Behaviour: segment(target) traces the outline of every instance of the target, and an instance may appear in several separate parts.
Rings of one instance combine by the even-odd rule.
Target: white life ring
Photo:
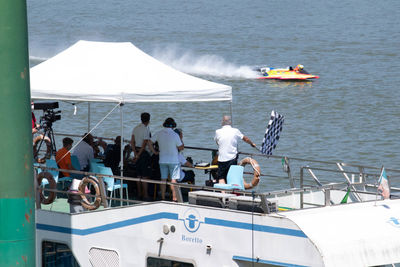
[[[51,141],[49,138],[42,135],[37,135],[33,140],[33,152],[34,160],[35,158],[38,163],[45,163],[46,159],[49,159],[51,156],[52,150],[52,146]],[[38,145],[42,142],[44,142],[46,146],[46,151],[45,155],[41,158],[38,158],[39,151],[38,150]]]
[[[37,176],[37,182],[39,186],[41,185],[42,181],[44,178],[48,180],[50,189],[56,189],[56,183],[51,173],[43,171],[44,172],[40,172]],[[43,193],[43,188],[40,187],[39,190],[40,195],[40,199],[41,203],[47,205],[53,203],[56,197],[56,192],[50,191],[48,197],[46,198]]]
[[[239,163],[240,166],[244,166],[247,164],[251,164],[252,167],[254,171],[254,175],[252,180],[250,184],[246,183],[245,179],[244,181],[244,185],[245,189],[250,189],[258,185],[260,178],[261,172],[260,167],[258,163],[255,159],[249,157],[245,157],[247,158],[242,159]]]
[[[82,200],[82,206],[88,210],[95,210],[99,207],[101,203],[101,199],[99,186],[99,182],[96,177],[92,176],[88,176],[90,177],[84,177],[80,183],[78,189],[79,192]],[[85,190],[86,186],[90,183],[91,184],[95,190],[95,201],[92,203],[88,200],[85,194]]]

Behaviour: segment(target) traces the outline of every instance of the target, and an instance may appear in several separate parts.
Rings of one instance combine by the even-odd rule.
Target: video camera
[[[39,103],[35,103],[33,104],[34,108],[34,110],[43,110],[44,114],[40,119],[40,123],[43,128],[50,128],[52,127],[52,123],[56,121],[61,119],[61,115],[56,115],[62,112],[60,111],[62,110],[55,111],[53,110],[59,108],[59,103],[57,102],[41,102]]]
[[[57,102],[41,102],[37,103],[33,103],[33,106],[34,110],[41,110],[45,111],[48,110],[52,109],[51,110],[59,108],[59,103]]]

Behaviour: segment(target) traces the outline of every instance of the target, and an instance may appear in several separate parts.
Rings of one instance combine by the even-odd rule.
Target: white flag
[[[384,167],[382,167],[382,169],[378,183],[379,183],[378,190],[378,192],[382,195],[384,199],[388,199],[390,196],[390,188],[389,183]]]

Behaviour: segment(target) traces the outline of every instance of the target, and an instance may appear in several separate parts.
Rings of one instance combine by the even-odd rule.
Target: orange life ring
[[[51,140],[49,138],[42,135],[37,135],[33,140],[33,152],[34,160],[35,158],[38,163],[44,163],[47,158],[48,160],[51,156],[52,148]],[[38,150],[38,145],[43,141],[46,145],[46,153],[43,158],[38,158],[39,151]]]
[[[247,158],[242,159],[239,163],[240,166],[244,166],[247,164],[251,164],[252,167],[254,171],[254,174],[253,179],[250,184],[246,183],[245,179],[244,181],[244,185],[245,189],[250,189],[258,185],[260,178],[261,172],[260,167],[258,163],[255,159],[249,157],[245,157]]]
[[[39,186],[41,185],[42,181],[44,178],[48,180],[50,189],[56,189],[56,183],[51,173],[47,172],[43,171],[45,172],[40,172],[37,176],[37,181]],[[41,203],[46,205],[50,204],[55,200],[56,196],[56,192],[50,191],[48,197],[46,198],[43,193],[43,188],[40,187],[39,190],[40,195],[40,199]]]
[[[101,203],[101,199],[99,186],[99,182],[96,177],[92,176],[88,176],[90,177],[84,177],[79,185],[78,189],[82,200],[82,206],[88,210],[95,210],[99,207]],[[88,200],[85,194],[85,190],[86,186],[90,183],[92,185],[95,190],[95,201],[92,203]]]

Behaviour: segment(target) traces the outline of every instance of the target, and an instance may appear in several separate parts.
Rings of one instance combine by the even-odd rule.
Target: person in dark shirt
[[[119,168],[121,157],[121,136],[117,136],[114,141],[114,144],[108,144],[105,149],[104,154],[105,156],[104,160],[104,164],[106,167],[110,167],[112,170],[114,175],[120,175],[120,168]]]

